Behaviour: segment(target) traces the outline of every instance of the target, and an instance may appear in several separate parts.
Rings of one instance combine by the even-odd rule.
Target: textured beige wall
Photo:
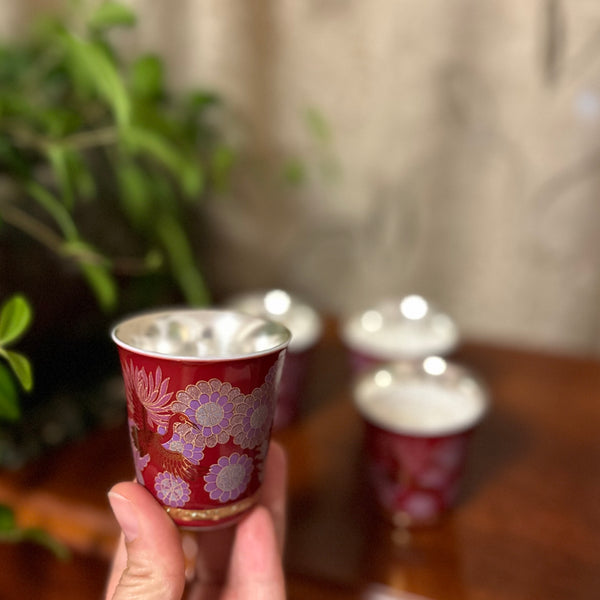
[[[416,291],[426,294],[456,317],[466,335],[580,352],[599,352],[600,269],[599,128],[600,120],[600,4],[595,0],[553,0],[485,2],[478,0],[288,0],[129,0],[142,16],[135,38],[123,40],[133,51],[160,50],[171,66],[173,87],[203,82],[222,91],[231,112],[225,125],[246,158],[230,198],[209,211],[210,273],[223,293],[253,286],[281,285],[303,294],[326,312],[337,312],[368,303],[380,296]],[[279,176],[286,157],[300,156],[311,174],[308,183],[296,189],[281,184]],[[320,142],[311,136],[303,115],[315,108],[329,125],[332,139]],[[13,1],[3,0],[0,4],[12,19],[19,18]]]

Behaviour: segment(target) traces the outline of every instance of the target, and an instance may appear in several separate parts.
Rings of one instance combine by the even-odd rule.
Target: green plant
[[[22,295],[15,295],[4,302],[0,310],[0,357],[5,361],[0,363],[0,420],[13,422],[20,417],[20,407],[17,387],[19,383],[26,391],[31,391],[33,384],[32,371],[30,363],[27,357],[11,348],[23,336],[31,323],[32,311],[28,302]],[[22,528],[16,521],[13,509],[6,505],[0,505],[0,542],[9,543],[15,543],[29,541],[45,546],[61,559],[66,559],[69,555],[68,549],[45,531],[39,528]]]
[[[4,359],[4,363],[0,362],[0,420],[15,421],[20,417],[20,407],[18,397],[17,381],[25,391],[31,391],[33,384],[32,369],[28,358],[22,354],[12,349],[12,345],[22,337],[30,325],[32,317],[32,310],[28,301],[22,295],[15,295],[4,302],[0,310],[0,358]]]
[[[30,542],[44,546],[51,551],[54,555],[63,560],[69,558],[71,554],[69,549],[46,531],[40,528],[34,527],[20,527],[15,518],[14,511],[8,506],[4,505],[0,505],[0,542],[5,543],[13,543]]]
[[[226,182],[232,155],[211,123],[220,103],[213,93],[196,89],[177,95],[168,90],[164,65],[159,56],[147,55],[127,60],[119,49],[116,36],[136,24],[136,15],[127,7],[115,1],[94,2],[71,0],[66,10],[39,18],[27,34],[0,44],[0,246],[17,242],[17,257],[31,241],[71,271],[76,270],[91,289],[100,308],[108,312],[120,308],[127,291],[138,290],[129,296],[151,304],[157,284],[171,299],[173,289],[188,304],[202,305],[210,301],[208,288],[197,260],[196,229],[199,203]],[[0,419],[14,427],[20,416],[19,392],[32,388],[33,380],[30,361],[13,347],[31,323],[32,313],[27,291],[8,299],[0,311]],[[19,528],[10,507],[0,507],[0,541],[36,540],[60,554],[64,550],[41,530]],[[32,264],[25,258],[8,268],[25,271]],[[132,301],[125,309],[143,308]]]
[[[118,2],[91,3],[80,0],[61,16],[46,16],[38,20],[28,35],[0,48],[0,224],[18,230],[78,269],[94,293],[102,309],[115,309],[124,280],[159,274],[178,288],[186,302],[205,305],[210,295],[197,262],[190,223],[194,223],[198,202],[213,188],[223,184],[232,157],[211,126],[211,112],[218,103],[214,94],[196,90],[177,96],[167,91],[163,63],[158,57],[148,54],[126,62],[114,41],[115,29],[133,27],[137,18],[131,10]]]

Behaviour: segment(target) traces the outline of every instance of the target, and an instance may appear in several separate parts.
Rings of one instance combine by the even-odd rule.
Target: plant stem
[[[95,147],[111,145],[118,141],[118,131],[116,127],[106,127],[93,130],[83,131],[66,137],[62,140],[61,144],[68,146],[74,149],[82,150]]]
[[[1,210],[0,213],[3,219],[11,225],[22,231],[48,248],[55,253],[60,254],[63,243],[63,239],[52,230],[52,229],[20,209],[5,203],[0,203]]]
[[[106,127],[84,131],[72,134],[61,139],[54,139],[34,133],[33,131],[19,127],[9,127],[5,122],[5,127],[9,134],[13,136],[16,146],[23,148],[28,148],[43,152],[47,150],[49,146],[54,145],[65,146],[75,150],[83,150],[103,146],[110,146],[118,141],[118,131],[116,127]]]
[[[106,263],[108,259],[101,254],[90,249],[81,249],[65,251],[64,240],[49,227],[20,209],[0,200],[0,215],[4,221],[27,235],[58,255],[68,257],[80,262],[100,264]],[[147,264],[145,260],[132,257],[122,257],[111,260],[113,272],[123,275],[135,276],[153,271]]]

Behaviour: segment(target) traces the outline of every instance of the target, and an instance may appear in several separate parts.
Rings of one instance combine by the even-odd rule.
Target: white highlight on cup
[[[400,303],[400,310],[403,316],[410,320],[419,320],[425,317],[428,312],[429,308],[427,301],[422,296],[416,295],[409,295],[402,299]]]

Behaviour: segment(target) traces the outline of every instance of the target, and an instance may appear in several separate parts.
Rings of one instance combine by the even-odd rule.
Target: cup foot
[[[186,528],[200,528],[204,529],[215,528],[231,524],[235,522],[256,503],[257,499],[255,495],[243,499],[235,503],[219,507],[203,509],[187,509],[172,507],[165,507],[166,512],[170,515],[177,525]]]

